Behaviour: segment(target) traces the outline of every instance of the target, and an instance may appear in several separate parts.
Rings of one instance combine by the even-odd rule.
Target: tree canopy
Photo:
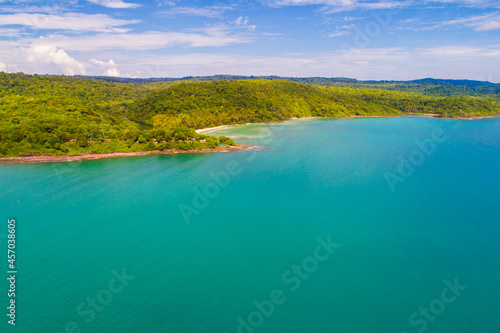
[[[500,95],[436,95],[414,91],[403,91],[392,84],[375,86],[348,86],[353,83],[348,80],[330,86],[299,83],[291,80],[261,79],[233,80],[194,80],[131,83],[93,78],[0,73],[0,156],[5,157],[26,154],[52,154],[59,155],[138,151],[161,149],[195,149],[216,148],[222,145],[235,144],[228,137],[217,138],[197,134],[194,129],[230,124],[276,121],[308,116],[331,117],[417,114],[432,113],[444,118],[500,115]]]

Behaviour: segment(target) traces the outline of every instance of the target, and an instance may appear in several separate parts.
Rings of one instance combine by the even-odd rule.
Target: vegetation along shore
[[[309,79],[244,78],[220,77],[191,78],[153,82],[99,78],[10,74],[0,72],[0,162],[23,161],[67,161],[102,157],[138,155],[159,152],[163,153],[229,151],[242,149],[229,138],[207,135],[215,128],[231,125],[280,121],[308,117],[334,118],[349,117],[380,117],[410,115],[430,115],[443,118],[480,118],[500,115],[500,90],[494,85],[488,89],[465,89],[450,82],[428,81],[393,82],[389,81],[369,82],[347,80]]]

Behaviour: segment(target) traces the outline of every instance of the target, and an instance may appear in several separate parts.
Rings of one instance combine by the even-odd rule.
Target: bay
[[[56,164],[0,165],[0,203],[4,224],[0,232],[0,245],[6,250],[7,219],[16,218],[18,280],[17,285],[17,323],[15,329],[3,322],[7,332],[66,332],[68,327],[85,332],[298,332],[500,332],[500,242],[500,119],[454,120],[413,117],[367,119],[313,119],[233,127],[212,134],[229,136],[240,142],[258,146],[252,150],[231,153],[134,157]],[[6,293],[2,291],[2,304],[6,304]]]

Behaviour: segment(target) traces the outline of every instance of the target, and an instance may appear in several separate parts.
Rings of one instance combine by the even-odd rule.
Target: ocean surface
[[[264,125],[240,126],[216,132],[256,146],[253,150],[231,153],[135,157],[57,164],[0,165],[1,242],[4,277],[7,271],[7,220],[16,218],[16,327],[7,324],[8,281],[1,283],[1,332],[36,333],[92,332],[97,333],[213,333],[235,332],[250,333],[455,332],[500,332],[500,119],[448,120],[414,117],[372,119],[298,120]]]

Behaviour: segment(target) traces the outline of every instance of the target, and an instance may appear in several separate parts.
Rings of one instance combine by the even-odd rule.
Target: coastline
[[[352,116],[332,117],[328,117],[310,116],[298,118],[297,117],[281,120],[266,122],[261,122],[238,124],[232,124],[206,128],[198,129],[194,130],[199,134],[206,134],[215,131],[222,130],[234,127],[244,126],[251,125],[257,125],[277,123],[295,120],[322,119],[346,119],[369,118],[384,118],[416,116],[421,117],[426,117],[438,119],[465,120],[478,120],[483,119],[496,118],[500,117],[500,115],[486,116],[453,117],[441,117],[437,114],[401,114],[399,115],[382,115],[360,116]]]
[[[37,163],[55,163],[102,159],[104,158],[127,157],[137,156],[158,155],[187,154],[221,153],[226,152],[230,152],[253,149],[256,146],[240,144],[241,145],[221,148],[194,150],[177,150],[173,149],[133,152],[118,152],[99,154],[65,155],[63,156],[45,155],[39,156],[25,156],[0,158],[0,164],[14,164]],[[199,134],[206,134],[214,131],[226,129],[239,126],[256,125],[269,124],[289,121],[294,120],[327,119],[343,119],[366,118],[386,118],[412,116],[426,117],[440,119],[463,120],[476,120],[494,118],[500,117],[500,115],[488,116],[475,116],[454,118],[446,117],[439,117],[435,114],[404,114],[400,115],[385,115],[361,116],[325,117],[312,116],[297,118],[295,117],[287,119],[275,121],[225,125],[195,130]]]
[[[0,158],[0,164],[14,164],[37,163],[52,163],[71,162],[87,160],[92,160],[108,158],[125,157],[139,156],[158,155],[190,154],[221,153],[248,150],[254,148],[254,146],[248,145],[240,145],[236,146],[232,146],[225,148],[221,148],[194,150],[174,150],[170,149],[164,150],[145,151],[137,152],[119,152],[100,154],[90,154],[76,155],[56,156],[52,155],[32,156],[10,157]]]
[[[234,124],[224,125],[213,127],[198,129],[194,130],[199,134],[206,134],[215,131],[222,130],[235,127],[251,125],[261,125],[277,123],[285,122],[293,120],[299,120],[322,119],[342,119],[365,118],[380,118],[399,117],[405,115],[374,115],[372,116],[353,116],[331,117],[310,116],[304,117],[299,117],[301,118],[294,117],[287,119],[273,121],[267,122],[261,122],[238,124]]]
[[[457,118],[449,117],[435,117],[433,118],[441,119],[460,120],[479,120],[484,119],[499,118],[500,116],[500,115],[496,115],[492,116],[479,116],[461,117]]]

